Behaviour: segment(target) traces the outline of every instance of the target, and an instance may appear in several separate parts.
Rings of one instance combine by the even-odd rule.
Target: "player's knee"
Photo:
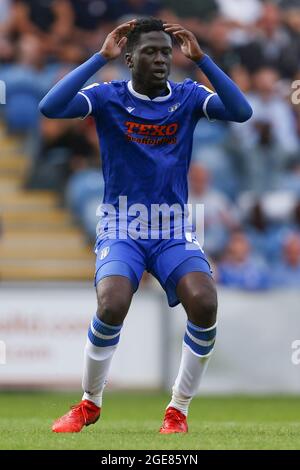
[[[189,320],[196,325],[207,328],[215,324],[217,315],[217,294],[215,288],[205,289],[207,288],[200,288],[192,297],[188,314]]]
[[[97,285],[97,298],[98,302],[97,317],[105,323],[115,326],[120,325],[124,320],[128,312],[133,294],[133,289],[130,280],[124,277],[109,276],[102,279]]]
[[[128,311],[130,302],[125,298],[115,292],[114,293],[104,292],[98,301],[98,306],[97,315],[100,320],[110,325],[120,325],[124,320]]]

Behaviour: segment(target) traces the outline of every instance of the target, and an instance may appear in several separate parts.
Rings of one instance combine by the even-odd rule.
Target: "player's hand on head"
[[[121,53],[127,41],[127,37],[126,36],[128,32],[134,28],[136,21],[135,19],[122,24],[113,30],[106,38],[100,51],[101,54],[108,60],[114,59],[118,57]]]
[[[178,42],[180,46],[181,50],[185,56],[194,61],[199,61],[205,55],[198,43],[198,42],[195,36],[191,31],[187,30],[182,26],[178,24],[164,23],[164,30],[167,32],[172,34]]]

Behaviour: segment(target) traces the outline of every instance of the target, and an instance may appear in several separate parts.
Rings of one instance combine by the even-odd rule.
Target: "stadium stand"
[[[80,229],[75,226],[70,215],[66,209],[59,207],[59,198],[55,192],[47,190],[32,190],[24,188],[29,160],[28,156],[22,153],[22,140],[6,135],[5,127],[2,122],[0,129],[0,144],[1,148],[0,161],[0,218],[1,224],[0,247],[0,281],[37,280],[83,280],[90,279],[93,273],[93,256]]]
[[[254,108],[253,119],[239,126],[228,123],[200,121],[195,132],[193,164],[207,175],[205,197],[211,204],[212,218],[207,220],[207,239],[205,247],[214,265],[217,278],[222,282],[222,276],[218,276],[218,266],[225,262],[228,247],[236,230],[242,231],[254,256],[269,267],[269,279],[265,286],[278,286],[277,280],[272,281],[272,267],[284,261],[286,244],[291,236],[300,237],[298,209],[300,198],[300,118],[297,87],[292,90],[291,83],[297,84],[300,76],[300,7],[297,1],[279,1],[247,0],[243,9],[237,7],[237,0],[206,0],[202,2],[191,0],[182,5],[174,0],[101,1],[101,9],[93,10],[91,1],[82,2],[75,0],[65,0],[60,3],[48,1],[43,8],[35,1],[14,0],[2,2],[2,15],[0,25],[0,78],[6,82],[9,102],[0,108],[2,117],[1,156],[1,198],[5,200],[2,228],[1,253],[17,253],[17,249],[25,255],[18,238],[22,226],[23,246],[27,237],[36,264],[21,262],[18,271],[13,260],[1,265],[7,276],[21,277],[24,271],[39,279],[37,266],[41,266],[41,278],[59,276],[80,278],[89,271],[96,222],[95,209],[103,194],[98,145],[92,121],[50,121],[37,114],[36,104],[59,78],[89,57],[97,50],[109,31],[119,22],[133,15],[154,14],[168,21],[180,22],[194,33],[205,51],[238,83]],[[210,86],[203,75],[186,59],[175,44],[171,80],[180,81],[188,77]],[[119,59],[103,68],[91,81],[105,81],[130,78],[123,60]],[[45,252],[42,246],[44,242],[54,261],[45,266],[37,254]],[[26,158],[16,148],[20,139]],[[73,269],[76,258],[83,269]],[[214,203],[223,207],[219,212],[214,209]],[[228,211],[230,221],[221,214]],[[68,264],[62,260],[70,253]],[[42,243],[40,233],[46,234]],[[9,137],[3,137],[4,128]]]

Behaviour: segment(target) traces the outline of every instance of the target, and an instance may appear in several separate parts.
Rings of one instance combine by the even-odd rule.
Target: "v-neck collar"
[[[142,94],[139,93],[134,90],[132,85],[132,81],[131,80],[127,83],[128,89],[132,95],[133,94],[136,97],[142,99],[142,100],[151,101],[157,102],[164,101],[170,98],[172,94],[172,90],[170,85],[168,81],[167,80],[167,85],[169,92],[167,95],[159,96],[152,99],[149,96]]]

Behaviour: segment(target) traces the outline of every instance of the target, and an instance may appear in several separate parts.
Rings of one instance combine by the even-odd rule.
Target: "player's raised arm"
[[[194,61],[205,74],[215,89],[217,94],[213,94],[207,103],[206,112],[210,119],[215,119],[239,122],[244,122],[251,118],[252,114],[252,108],[239,88],[201,49],[196,38],[193,33],[185,29],[180,24],[173,24],[165,23],[164,26],[165,31],[172,34],[178,42],[184,55]]]
[[[51,89],[39,104],[39,108],[42,114],[49,118],[73,118],[84,117],[92,112],[90,101],[82,94],[78,93],[85,83],[108,61],[114,59],[120,55],[127,41],[126,35],[134,26],[136,20],[132,20],[124,23],[113,30],[107,37],[103,44],[101,50],[81,65],[68,74]]]

